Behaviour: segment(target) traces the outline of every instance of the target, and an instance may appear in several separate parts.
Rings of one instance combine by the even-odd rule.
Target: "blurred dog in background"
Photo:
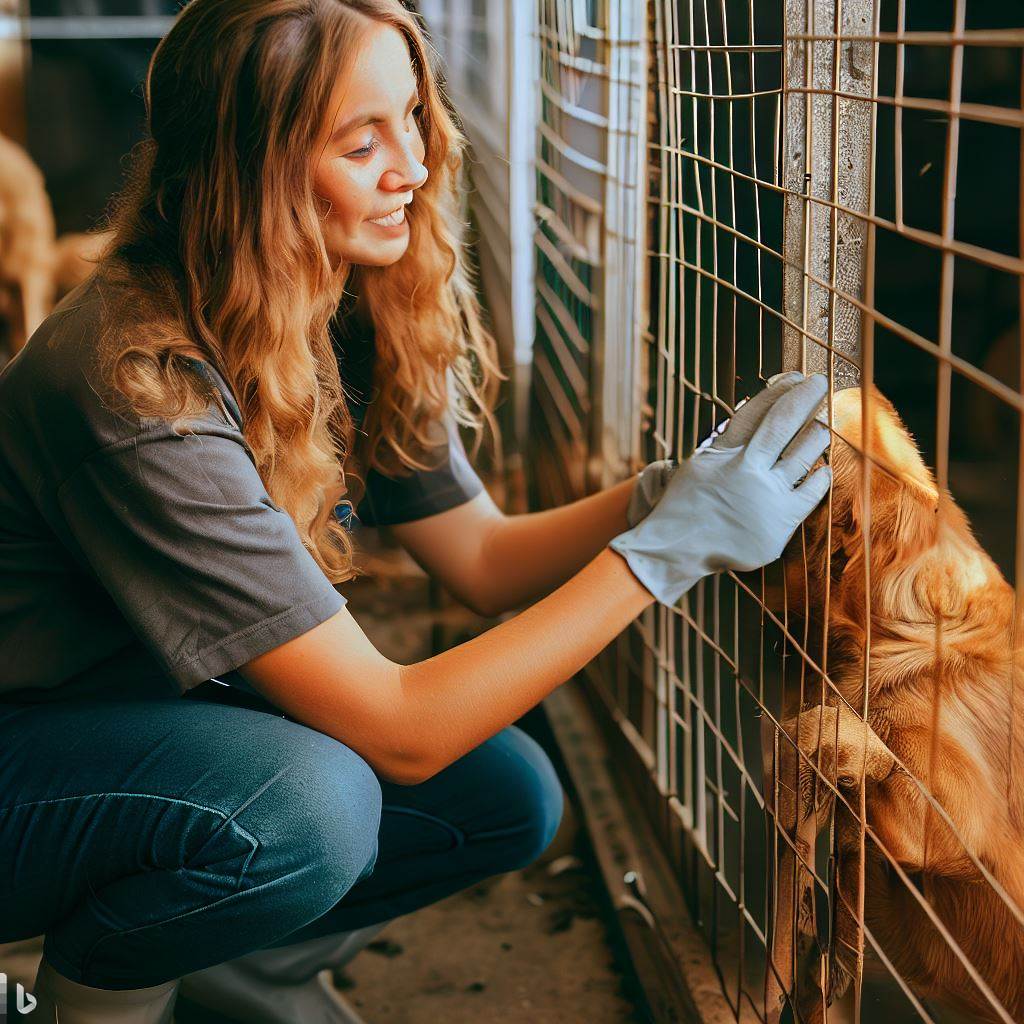
[[[8,350],[12,356],[18,352],[29,336],[50,311],[54,302],[55,227],[53,213],[41,173],[24,149],[6,137],[0,136],[0,321],[4,323]]]
[[[841,391],[833,396],[832,495],[797,534],[784,555],[788,598],[810,618],[811,655],[833,684],[785,712],[780,736],[766,735],[766,786],[769,808],[790,840],[780,839],[766,1006],[770,1020],[778,1020],[787,994],[792,992],[799,1020],[820,1022],[828,1005],[860,974],[865,946],[862,924],[918,998],[941,1001],[980,1022],[1000,1019],[980,986],[986,986],[1014,1020],[1024,1020],[1024,647],[1013,590],[977,542],[961,509],[936,483],[892,405],[874,388]],[[834,805],[836,864],[831,951],[801,969],[800,954],[814,930],[814,900],[807,865]],[[863,798],[867,830],[861,854],[860,807]],[[868,619],[871,653],[865,662]]]
[[[13,357],[52,309],[57,300],[89,276],[108,236],[102,233],[65,235],[56,239],[53,212],[41,172],[21,146],[0,134],[0,366],[5,360],[1,351],[6,347],[6,357]]]

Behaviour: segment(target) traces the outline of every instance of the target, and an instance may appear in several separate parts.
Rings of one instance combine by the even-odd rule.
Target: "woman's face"
[[[312,180],[315,193],[330,203],[330,211],[321,223],[326,246],[333,263],[341,262],[385,267],[401,259],[409,243],[409,227],[405,209],[413,200],[415,190],[425,183],[428,173],[423,163],[425,149],[415,117],[420,100],[406,42],[401,33],[389,25],[375,25],[342,89],[340,103],[331,104],[335,111],[333,124],[325,126],[326,144],[319,153]]]

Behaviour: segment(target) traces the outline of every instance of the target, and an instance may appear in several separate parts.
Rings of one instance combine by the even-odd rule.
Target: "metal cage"
[[[532,405],[536,494],[541,503],[568,500],[657,458],[688,455],[719,419],[781,369],[823,370],[834,391],[875,386],[892,402],[939,488],[963,510],[981,547],[1008,583],[999,612],[1014,623],[1023,579],[1020,464],[1024,274],[1024,8],[991,0],[668,0],[596,5],[542,0],[537,16],[542,73],[538,143],[537,324]],[[797,537],[786,561],[755,574],[722,574],[698,584],[674,610],[654,605],[583,673],[613,730],[626,742],[649,816],[706,940],[733,1018],[882,1021],[1020,1019],[1015,983],[993,976],[995,961],[966,940],[943,908],[934,858],[918,863],[881,830],[866,753],[850,780],[824,754],[840,742],[805,749],[793,715],[824,708],[878,726],[871,676],[893,639],[867,604],[860,661],[867,684],[853,701],[828,661],[827,637],[799,607],[793,582],[836,572]],[[939,828],[963,870],[998,909],[976,929],[1001,929],[1000,945],[1013,947],[1024,932],[1024,907],[1008,866],[981,855],[935,773],[909,770],[896,751],[895,760],[924,816],[923,833]],[[871,443],[856,445],[867,497],[857,542],[866,545],[863,593],[874,594],[884,571],[869,556],[882,528],[871,520],[872,482],[885,471]],[[955,692],[953,627],[938,608],[929,681],[933,708]],[[1013,780],[1018,736],[1014,705],[1016,630],[1010,629],[994,718],[1006,715],[1008,777]],[[799,769],[822,818],[810,832],[782,810],[786,771]],[[981,801],[989,781],[970,759],[961,784],[992,822],[1016,815],[1013,791]],[[883,938],[868,911],[884,884],[891,906],[902,900],[915,933]],[[907,949],[947,962],[952,982],[941,992],[908,967]],[[968,744],[971,722],[958,733],[934,716],[920,727]],[[832,623],[829,586],[819,620]],[[864,398],[859,415],[874,415],[874,399]]]

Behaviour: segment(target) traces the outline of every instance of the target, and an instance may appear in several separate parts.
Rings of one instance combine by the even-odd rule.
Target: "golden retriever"
[[[779,830],[774,922],[766,987],[767,1019],[777,1020],[788,997],[801,1021],[823,1021],[826,1006],[860,974],[868,933],[918,999],[944,1003],[976,1021],[1024,1020],[1024,649],[1014,592],[974,537],[962,509],[939,487],[891,404],[874,388],[844,390],[833,396],[832,494],[797,533],[785,554],[788,599],[809,618],[809,635],[823,638],[809,653],[831,682],[788,711],[766,754],[767,804]],[[831,952],[801,971],[799,953],[814,925],[809,883],[815,840],[834,806],[835,879]]]
[[[24,149],[12,140],[0,135],[0,320],[6,323],[8,355],[13,356],[23,347],[27,339],[52,309],[54,302],[54,268],[55,222],[42,174]]]

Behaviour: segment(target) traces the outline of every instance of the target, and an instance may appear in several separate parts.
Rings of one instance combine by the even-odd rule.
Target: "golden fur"
[[[918,997],[950,1004],[979,1022],[1000,1019],[920,903],[924,900],[1013,1020],[1024,1020],[1024,855],[1024,652],[1013,590],[973,536],[965,515],[948,493],[940,490],[891,404],[875,388],[845,390],[833,396],[833,496],[807,522],[786,553],[787,588],[794,603],[811,615],[811,635],[828,636],[811,651],[833,682],[823,702],[790,710],[767,781],[778,824],[791,836],[801,857],[812,860],[815,836],[835,801],[836,876],[834,942],[821,990],[819,965],[811,964],[812,981],[798,974],[799,931],[810,932],[806,874],[797,870],[788,842],[781,842],[767,1010],[777,1021],[784,994],[799,977],[797,1005],[801,1020],[820,1021],[829,1001],[858,976],[865,945],[860,919]],[[862,795],[866,809],[863,914],[859,911],[861,858],[858,813]],[[868,615],[871,623],[865,725],[865,646]],[[840,797],[817,777],[818,760]],[[978,863],[990,873],[1006,898],[989,883]],[[806,757],[797,766],[795,743]]]
[[[0,319],[7,324],[7,347],[11,357],[18,352],[35,329],[51,310],[54,299],[53,267],[54,263],[55,227],[52,209],[41,172],[22,147],[0,134]]]

